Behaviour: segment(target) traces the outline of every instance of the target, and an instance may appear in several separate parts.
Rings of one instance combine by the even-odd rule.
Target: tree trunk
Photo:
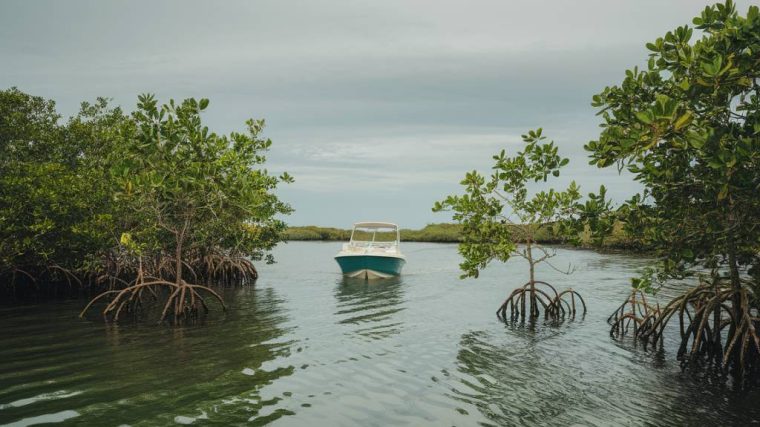
[[[179,322],[179,317],[183,315],[185,307],[184,302],[186,297],[186,293],[189,288],[183,286],[183,277],[182,279],[183,267],[182,259],[183,251],[183,245],[185,236],[188,226],[188,220],[186,217],[184,224],[180,232],[176,234],[177,244],[175,252],[175,265],[176,283],[179,289],[181,289],[178,296],[178,299],[175,304],[175,323]],[[191,288],[189,292],[193,292]]]
[[[532,255],[532,242],[528,238],[527,243],[526,251],[529,264],[530,284],[530,317],[533,318],[538,317],[538,310],[535,289],[535,264]]]
[[[723,351],[722,344],[720,327],[721,321],[721,306],[717,305],[714,310],[713,315],[713,330],[712,355],[712,360],[716,363],[721,363],[723,355]],[[720,281],[716,272],[713,272],[712,277],[715,295],[718,295]]]
[[[179,287],[182,283],[182,254],[183,244],[189,221],[188,221],[187,217],[180,232],[176,234],[177,243],[175,255],[176,257],[176,283]]]
[[[729,203],[728,223],[726,241],[726,249],[728,257],[730,283],[733,291],[732,298],[732,308],[734,319],[740,319],[742,315],[741,304],[741,284],[736,251],[736,245],[734,233],[734,224],[735,220],[734,216],[732,203]],[[727,339],[731,340],[736,332],[736,325],[732,322]],[[731,363],[738,367],[738,356],[739,352],[733,351],[734,355],[731,356]]]
[[[176,283],[178,286],[181,285],[182,277],[182,264],[181,260],[182,252],[182,242],[179,237],[177,240],[177,245],[175,254],[176,260],[175,272],[176,274]]]

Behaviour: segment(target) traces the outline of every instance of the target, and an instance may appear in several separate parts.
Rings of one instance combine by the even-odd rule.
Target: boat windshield
[[[389,223],[358,223],[354,225],[349,245],[356,247],[391,248],[399,245],[400,236],[397,225]]]

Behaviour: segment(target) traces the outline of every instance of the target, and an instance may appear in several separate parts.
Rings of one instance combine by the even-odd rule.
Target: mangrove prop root
[[[613,338],[617,338],[627,334],[628,330],[633,326],[635,336],[641,330],[652,326],[660,314],[660,309],[659,304],[653,306],[649,304],[644,293],[639,290],[633,290],[626,301],[622,304],[608,317],[607,321],[610,326],[610,334]]]
[[[242,257],[219,255],[221,254],[207,254],[192,263],[198,266],[199,274],[199,280],[209,284],[228,286],[242,285],[255,282],[258,277],[258,273],[250,260]]]
[[[191,284],[183,280],[177,280],[173,282],[145,273],[145,265],[140,259],[137,270],[137,277],[131,282],[120,281],[127,285],[121,290],[108,290],[93,298],[81,312],[79,317],[84,317],[87,311],[98,301],[108,296],[113,297],[101,312],[105,320],[118,321],[122,311],[136,313],[143,305],[143,294],[147,291],[156,301],[159,297],[158,288],[169,288],[169,294],[160,317],[160,322],[166,320],[168,316],[172,316],[175,324],[184,319],[193,319],[198,317],[200,312],[208,313],[208,307],[200,292],[211,294],[218,301],[226,312],[226,307],[220,295],[209,287],[195,284]],[[158,272],[166,272],[170,263],[159,261],[156,265]],[[198,277],[192,269],[188,268],[194,277]]]
[[[497,316],[503,321],[515,321],[519,319],[524,320],[527,315],[531,319],[538,318],[543,309],[545,319],[559,320],[566,317],[573,318],[582,308],[582,315],[586,314],[586,303],[579,293],[571,289],[557,292],[556,288],[548,283],[540,281],[532,281],[512,291],[496,312]]]
[[[72,280],[76,282],[81,288],[82,284],[81,280],[71,271],[58,265],[54,264],[47,267],[47,273],[52,276],[57,272],[62,273],[67,282],[70,289],[72,287]]]
[[[153,280],[135,284],[121,290],[106,291],[92,299],[82,311],[79,317],[84,317],[88,310],[99,300],[108,296],[114,296],[101,312],[105,320],[118,321],[122,311],[135,312],[142,304],[143,290],[158,287],[168,287],[170,292],[161,313],[160,322],[173,318],[174,323],[184,320],[197,318],[200,313],[208,313],[208,307],[205,299],[201,296],[201,292],[210,294],[219,302],[225,312],[226,306],[221,296],[213,290],[205,286],[192,284],[182,281],[181,285],[163,280]]]
[[[760,316],[757,309],[752,305],[753,295],[751,287],[745,282],[737,289],[721,278],[714,278],[713,282],[704,282],[671,300],[664,308],[647,304],[645,295],[638,291],[633,291],[631,295],[607,320],[611,327],[610,334],[616,338],[626,334],[633,325],[633,337],[645,345],[662,346],[665,329],[674,316],[678,319],[678,332],[680,336],[677,355],[683,369],[712,365],[720,368],[724,372],[732,372],[742,379],[760,375],[760,337],[757,330],[760,325]]]

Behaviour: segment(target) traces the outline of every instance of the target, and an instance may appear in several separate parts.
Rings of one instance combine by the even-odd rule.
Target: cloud
[[[519,137],[487,134],[483,135],[422,134],[412,135],[405,132],[399,135],[371,136],[364,138],[350,137],[327,141],[312,140],[307,143],[292,144],[282,151],[277,158],[288,158],[286,162],[273,161],[273,165],[299,177],[295,187],[306,191],[333,192],[339,188],[343,191],[360,191],[367,188],[373,191],[396,192],[419,186],[458,181],[465,167],[479,164],[504,146],[516,146]]]
[[[572,161],[559,181],[562,186],[574,178],[588,190],[606,182],[612,196],[621,201],[638,188],[628,175],[588,167],[583,144],[598,135],[598,119],[589,104],[592,95],[623,78],[624,69],[645,63],[647,53],[644,44],[689,21],[709,2],[638,0],[518,1],[514,0],[432,1],[282,1],[278,0],[207,2],[203,1],[121,2],[0,1],[0,84],[55,99],[64,114],[74,114],[81,101],[105,95],[130,110],[140,92],[154,92],[162,99],[196,96],[212,99],[205,121],[217,132],[240,130],[248,117],[267,118],[266,134],[274,140],[268,167],[273,171],[289,170],[298,181],[281,192],[297,209],[291,220],[297,224],[345,225],[360,217],[382,219],[384,214],[410,227],[443,219],[430,213],[431,202],[459,190],[459,181],[467,169],[489,170],[492,154],[503,148],[516,149],[521,133],[541,125]]]

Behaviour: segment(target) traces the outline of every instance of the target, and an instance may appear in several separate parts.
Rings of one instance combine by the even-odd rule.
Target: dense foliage
[[[592,154],[592,163],[602,167],[614,164],[628,168],[645,187],[645,192],[629,201],[624,210],[633,232],[661,247],[663,277],[680,276],[688,266],[701,262],[711,268],[720,265],[732,268],[755,265],[760,229],[757,224],[760,200],[756,195],[760,181],[760,116],[758,112],[758,72],[760,68],[760,21],[756,7],[750,8],[747,18],[739,17],[730,1],[707,9],[694,21],[706,36],[690,45],[693,29],[683,26],[646,46],[653,51],[647,71],[629,70],[621,86],[609,87],[594,98],[594,105],[600,108],[605,122],[601,138],[586,145]]]
[[[83,103],[80,113],[63,125],[52,101],[28,95],[14,88],[0,93],[0,279],[17,289],[35,283],[53,284],[74,281],[105,284],[118,289],[138,275],[138,269],[154,268],[150,274],[181,283],[183,264],[196,279],[211,283],[230,283],[255,274],[249,260],[272,259],[267,253],[280,239],[286,225],[278,218],[292,209],[273,194],[278,183],[292,181],[288,174],[275,178],[261,168],[271,141],[260,136],[265,122],[248,120],[246,132],[220,136],[203,127],[200,116],[209,101],[192,99],[160,106],[152,96],[140,96],[136,112],[126,116],[119,108],[110,108],[103,98],[93,104]],[[175,267],[166,267],[170,259]]]
[[[119,109],[108,109],[105,100],[99,99],[95,105],[84,103],[80,112],[65,125],[61,125],[53,102],[28,95],[14,88],[0,92],[0,274],[6,283],[33,283],[40,279],[44,282],[75,278],[70,272],[90,266],[93,258],[115,242],[108,240],[108,230],[114,228],[106,168],[106,155],[120,139],[116,133],[126,118]]]
[[[208,106],[208,100],[187,99],[177,106],[173,101],[160,107],[152,96],[141,96],[132,121],[125,131],[129,134],[125,144],[116,149],[110,172],[114,187],[114,196],[124,207],[124,217],[129,225],[124,231],[130,242],[134,241],[151,251],[176,254],[175,259],[184,258],[192,261],[213,252],[259,260],[278,241],[285,224],[276,215],[290,213],[290,207],[280,201],[272,192],[280,181],[290,182],[291,178],[286,173],[278,179],[259,167],[265,162],[264,152],[271,146],[271,140],[259,137],[265,122],[248,120],[246,133],[233,132],[229,136],[217,135],[202,125],[200,113]]]
[[[645,190],[631,199],[619,211],[630,233],[640,236],[656,249],[661,262],[643,278],[635,279],[634,284],[638,289],[655,290],[663,280],[698,275],[701,286],[674,301],[662,313],[654,312],[638,320],[640,336],[656,341],[668,320],[675,313],[689,326],[682,330],[683,343],[679,355],[685,363],[695,365],[706,359],[739,371],[760,371],[760,339],[757,334],[760,266],[760,129],[760,16],[757,5],[750,7],[746,17],[740,16],[730,0],[707,8],[693,22],[703,36],[693,42],[694,29],[682,26],[646,46],[652,51],[646,70],[630,69],[621,85],[607,88],[593,99],[604,121],[599,139],[588,144],[593,164],[603,168],[612,165],[629,169]]]

